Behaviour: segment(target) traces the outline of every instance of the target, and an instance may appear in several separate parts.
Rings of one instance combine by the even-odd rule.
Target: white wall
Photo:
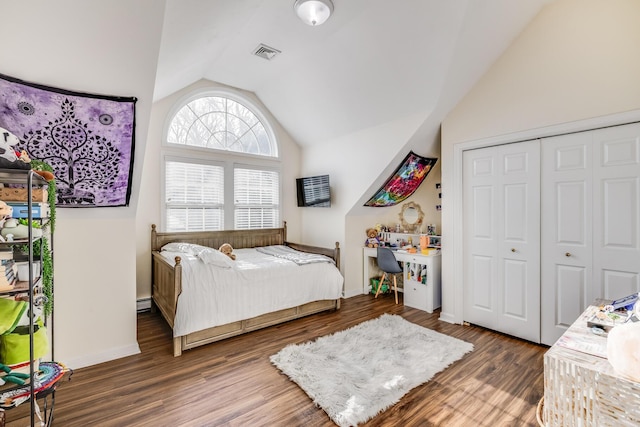
[[[154,103],[152,109],[141,185],[144,190],[141,196],[136,220],[137,298],[142,299],[151,297],[151,261],[150,238],[151,224],[156,224],[159,230],[163,230],[161,222],[162,183],[164,178],[162,174],[162,143],[164,136],[164,127],[173,109],[192,94],[200,90],[213,89],[233,90],[248,98],[259,107],[271,124],[279,146],[279,154],[282,166],[282,195],[282,220],[287,222],[287,238],[292,241],[299,241],[301,234],[300,210],[297,208],[295,178],[299,176],[300,160],[300,148],[253,93],[233,88],[207,80],[201,80]]]
[[[302,212],[303,242],[332,248],[336,241],[340,243],[342,272],[345,278],[345,295],[349,297],[362,292],[362,247],[366,237],[365,230],[379,222],[388,221],[399,213],[401,205],[382,208],[366,208],[361,206],[387,179],[410,150],[421,155],[439,157],[439,148],[436,141],[422,139],[414,145],[409,144],[428,116],[429,112],[422,112],[401,119],[341,137],[313,147],[305,147],[303,154],[304,175],[330,174],[332,198],[332,208],[299,208]],[[427,201],[427,188],[439,180],[438,171],[433,171],[415,194],[404,202],[415,201],[425,208],[430,205],[434,205],[434,201]]]
[[[442,74],[434,77],[442,91],[437,99],[425,99],[424,111],[386,123],[329,140],[313,147],[304,147],[302,164],[304,176],[330,172],[334,203],[331,210],[303,208],[303,239],[308,243],[331,247],[336,240],[342,247],[342,267],[345,278],[345,295],[351,296],[361,292],[362,274],[362,247],[365,229],[370,226],[396,216],[402,206],[383,208],[368,208],[361,206],[384,182],[410,150],[422,155],[440,157],[440,124],[446,115],[475,83],[477,79],[507,46],[513,37],[514,31],[522,25],[522,21],[509,18],[511,8],[529,8],[529,14],[516,14],[522,19],[529,19],[537,10],[538,2],[513,2],[505,0],[488,4],[480,2],[467,2],[465,12],[447,24],[459,29],[448,43],[447,52],[441,59],[448,67],[442,67]],[[422,197],[419,191],[426,191],[440,180],[441,159],[437,169],[432,172],[415,196],[406,200],[424,204],[430,207],[435,204],[435,193]],[[490,34],[494,55],[477,55],[487,50],[482,41]],[[509,19],[509,25],[494,25],[499,20]],[[443,184],[443,197],[450,189]],[[436,223],[441,216],[435,213]],[[381,99],[385,93],[376,93]],[[401,75],[402,62],[398,67]]]
[[[95,2],[72,0],[16,2],[11,0],[0,0],[3,22],[0,28],[0,72],[28,81],[76,91],[113,95],[137,97],[136,112],[136,148],[131,206],[117,208],[58,209],[57,231],[54,240],[55,310],[55,359],[76,368],[139,352],[136,337],[135,242],[131,237],[135,232],[135,211],[138,201],[142,161],[144,152],[165,3],[152,0]]]
[[[470,141],[500,137],[503,141],[516,140],[524,134],[543,136],[550,127],[607,115],[640,109],[640,56],[637,51],[640,44],[640,2],[633,0],[559,0],[545,7],[502,56],[446,118],[442,125],[442,185],[447,191],[443,192],[443,318],[460,323],[461,300],[453,291],[461,286],[453,275],[461,269],[462,258],[453,256],[457,249],[452,238],[458,232],[451,215],[445,214],[455,208],[454,177],[453,173],[455,145]]]
[[[18,2],[11,0],[0,0],[4,21],[0,29],[2,62],[0,72],[30,81],[80,91],[137,97],[136,155],[131,207],[81,210],[60,209],[55,247],[56,299],[56,358],[78,367],[137,351],[135,339],[135,299],[148,297],[150,284],[149,233],[151,223],[159,223],[160,173],[159,147],[164,117],[176,95],[154,103],[150,130],[147,121],[151,114],[151,101],[165,2],[152,0],[97,2],[71,0]],[[347,288],[357,290],[361,280],[361,246],[366,227],[396,215],[400,208],[362,208],[362,201],[385,180],[410,148],[419,154],[430,155],[439,152],[437,131],[442,113],[450,107],[439,101],[440,113],[424,112],[327,141],[321,146],[304,151],[304,172],[300,169],[301,151],[281,128],[284,143],[283,216],[288,222],[290,239],[331,247],[336,240],[342,243]],[[330,173],[335,197],[332,209],[315,211],[296,207],[294,178],[315,173]],[[467,19],[453,24],[468,30],[451,41],[451,53],[475,50],[473,33],[488,29],[467,26]],[[451,79],[456,69],[438,78],[449,84],[447,102],[452,104],[471,82],[462,78]],[[475,58],[465,68],[481,69],[486,66],[482,60]],[[469,13],[486,12],[486,8],[470,2]],[[437,176],[434,170],[424,185],[432,185]],[[413,198],[422,205],[421,188]]]

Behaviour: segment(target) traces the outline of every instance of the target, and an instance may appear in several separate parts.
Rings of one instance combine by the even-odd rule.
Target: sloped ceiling
[[[442,102],[449,105],[455,102],[504,50],[548,0],[395,0],[334,0],[335,12],[323,26],[310,27],[298,20],[293,11],[294,0],[167,0],[166,12],[154,96],[158,100],[202,78],[254,92],[298,143],[304,145],[321,143],[329,139],[419,112],[429,112]],[[271,61],[251,55],[260,42],[283,52]]]

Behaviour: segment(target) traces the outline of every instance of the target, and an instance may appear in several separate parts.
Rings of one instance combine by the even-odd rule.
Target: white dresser
[[[640,384],[624,377],[616,372],[606,358],[606,337],[594,335],[587,326],[587,321],[597,309],[596,305],[588,307],[555,344],[544,354],[544,390],[543,419],[545,427],[635,427],[640,426]]]
[[[401,290],[404,294],[404,305],[419,309],[431,313],[441,306],[441,257],[439,253],[431,255],[413,254],[401,251],[393,251],[397,261],[401,262],[403,269]],[[367,294],[371,291],[370,279],[376,275],[377,267],[375,261],[377,254],[377,248],[363,248],[363,293]]]

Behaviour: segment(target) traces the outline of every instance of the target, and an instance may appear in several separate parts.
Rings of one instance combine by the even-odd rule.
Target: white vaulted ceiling
[[[334,0],[335,12],[323,26],[309,27],[296,18],[293,9],[294,0],[167,0],[166,12],[154,96],[158,100],[202,78],[254,92],[298,143],[305,145],[319,143],[335,137],[420,112],[427,114],[439,104],[453,106],[549,0]],[[260,42],[283,52],[270,61],[251,55]]]

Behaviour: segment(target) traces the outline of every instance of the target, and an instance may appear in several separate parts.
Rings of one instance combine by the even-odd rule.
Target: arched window
[[[277,157],[277,150],[275,144],[271,140],[264,124],[252,109],[233,99],[219,95],[217,96],[206,96],[194,99],[182,107],[174,116],[168,129],[167,142],[171,143],[258,155]]]
[[[211,91],[194,95],[178,106],[168,122],[165,135],[164,176],[164,220],[166,231],[189,231],[280,227],[280,166],[276,141],[269,125],[263,114],[247,100],[233,93]]]

